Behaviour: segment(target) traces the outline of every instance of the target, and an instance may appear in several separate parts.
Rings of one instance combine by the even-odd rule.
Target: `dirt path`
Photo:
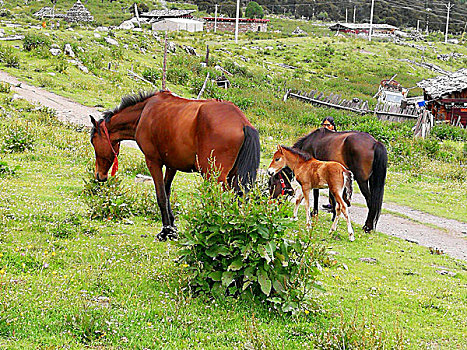
[[[411,208],[390,203],[384,203],[383,208],[391,212],[401,214],[411,219],[385,213],[381,215],[377,228],[380,232],[391,235],[428,247],[436,248],[453,257],[467,261],[467,224],[452,220],[438,217],[415,210]],[[55,109],[59,120],[87,126],[91,126],[89,115],[100,118],[101,114],[97,109],[81,105],[71,100],[25,83],[0,70],[0,81],[11,83],[13,91],[28,101]],[[364,223],[367,213],[367,208],[353,205],[350,210],[352,221],[361,227]],[[353,202],[364,204],[363,196],[355,194]],[[320,196],[320,205],[327,202],[326,197]],[[137,148],[135,142],[130,142],[125,145]],[[435,225],[438,229],[427,225]]]

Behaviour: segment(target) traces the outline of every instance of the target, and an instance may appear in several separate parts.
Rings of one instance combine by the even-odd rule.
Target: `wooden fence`
[[[294,98],[317,105],[349,111],[361,114],[374,114],[380,119],[394,121],[411,120],[419,118],[420,111],[414,106],[410,106],[403,108],[394,105],[379,103],[376,106],[374,110],[370,109],[368,102],[355,98],[351,100],[342,99],[341,95],[332,93],[327,96],[322,92],[314,90],[308,93],[299,91],[296,94],[289,89],[283,97],[284,102],[289,98]]]

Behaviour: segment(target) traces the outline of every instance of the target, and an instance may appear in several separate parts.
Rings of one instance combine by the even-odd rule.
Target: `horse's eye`
[[[276,158],[275,160],[276,162],[280,161],[280,158]]]

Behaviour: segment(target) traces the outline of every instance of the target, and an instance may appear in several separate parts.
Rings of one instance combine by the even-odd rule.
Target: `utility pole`
[[[419,32],[420,24],[420,20],[417,20],[417,32]]]
[[[235,43],[238,43],[238,34],[239,20],[240,4],[240,0],[237,0],[236,14],[235,31]]]
[[[218,6],[216,3],[215,8],[215,16],[214,29],[214,33],[216,33],[217,29],[217,18],[218,10]]]
[[[346,8],[345,10],[346,14],[345,19],[346,17],[345,23],[348,23],[348,9]]]
[[[356,6],[354,6],[353,17],[353,23],[356,23]]]
[[[447,19],[446,24],[445,39],[445,43],[447,43],[448,37],[449,20],[450,10],[454,5],[451,6],[451,2],[449,2],[448,5],[445,5],[447,9]]]
[[[428,8],[428,0],[425,0],[426,17],[426,33],[428,36],[429,32],[429,11],[431,11],[431,8]]]
[[[373,18],[374,8],[374,0],[372,0],[371,7],[370,18],[369,35],[369,40],[371,43],[372,33]]]

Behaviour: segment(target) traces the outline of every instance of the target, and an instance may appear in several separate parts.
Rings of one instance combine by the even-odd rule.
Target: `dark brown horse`
[[[335,161],[339,162],[352,172],[365,199],[369,210],[367,218],[363,228],[367,232],[373,230],[376,226],[381,210],[383,199],[385,181],[387,170],[387,152],[385,146],[367,133],[363,132],[353,131],[333,132],[324,128],[320,128],[297,140],[293,147],[309,153],[311,155],[317,159],[325,161]],[[314,198],[314,207],[313,214],[317,214],[319,189],[313,190]]]
[[[109,170],[113,163],[115,168],[121,140],[135,140],[145,156],[146,162],[154,182],[157,196],[157,201],[161,211],[163,227],[161,232],[157,235],[157,239],[176,238],[176,230],[170,203],[170,192],[173,179],[177,171],[191,172],[195,171],[208,175],[214,166],[220,173],[218,181],[223,183],[226,188],[234,188],[238,194],[247,189],[255,181],[260,159],[260,146],[258,133],[238,107],[229,102],[213,100],[191,100],[178,97],[167,91],[152,93],[141,93],[137,95],[124,97],[119,107],[104,113],[104,119],[97,121],[91,116],[93,127],[91,134],[91,142],[95,150],[96,158],[96,178],[101,181],[107,180]],[[165,176],[162,174],[165,165]]]

